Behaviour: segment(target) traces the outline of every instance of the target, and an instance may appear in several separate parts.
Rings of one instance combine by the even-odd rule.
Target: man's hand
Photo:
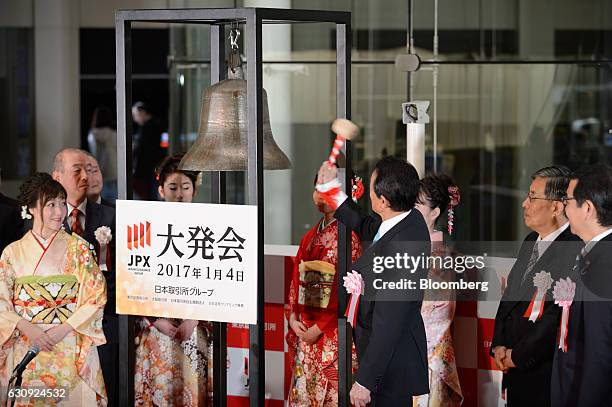
[[[298,338],[303,339],[304,334],[305,334],[308,329],[302,322],[296,319],[294,314],[290,315],[289,325],[290,327],[294,332]]]
[[[68,334],[75,330],[67,323],[62,323],[62,324],[54,326],[46,331],[45,332],[54,344],[55,345],[61,342]]]
[[[370,392],[368,389],[355,382],[352,387],[350,393],[350,399],[351,403],[356,407],[365,407],[371,401]]]
[[[42,351],[52,351],[55,344],[48,334],[40,328],[26,320],[22,318],[17,324],[17,328],[21,333],[27,337],[30,344],[38,347]]]
[[[307,329],[302,338],[303,341],[310,345],[314,344],[319,338],[321,336],[322,332],[316,324]]]
[[[175,334],[174,338],[180,342],[187,340],[190,338],[195,328],[198,324],[198,320],[184,320],[178,327]]]
[[[498,369],[504,371],[504,373],[507,369],[504,365],[503,361],[506,356],[506,347],[502,346],[498,346],[493,349],[495,363]]]
[[[157,330],[161,332],[163,334],[172,338],[174,338],[176,334],[177,329],[168,319],[162,318],[158,318],[153,324]]]
[[[317,180],[317,184],[324,184],[337,178],[337,168],[335,165],[331,165],[329,162],[325,161],[321,166],[318,172]]]
[[[510,368],[515,368],[516,366],[512,360],[511,356],[512,354],[512,349],[506,349],[505,356],[504,361],[503,359],[503,364],[505,368],[505,372],[506,371]]]

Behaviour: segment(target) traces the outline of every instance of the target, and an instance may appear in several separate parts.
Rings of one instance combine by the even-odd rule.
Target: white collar
[[[612,228],[609,228],[603,232],[598,235],[594,237],[588,242],[586,242],[586,244],[583,250],[587,253],[595,246],[595,244],[607,236],[611,234],[612,234]]]
[[[551,242],[555,240],[569,227],[569,222],[566,222],[565,224],[553,232],[544,237],[543,238],[540,234],[537,240],[540,241]]]
[[[81,204],[77,207],[82,214],[86,216],[86,212],[87,198],[83,200]],[[69,203],[67,203],[68,211],[68,215],[69,217],[72,211],[75,207],[73,206]]]
[[[50,243],[53,238],[59,231],[52,234],[46,239],[45,239],[38,233],[31,229],[31,232],[35,238],[45,249],[49,246]]]
[[[378,239],[382,238],[386,233],[400,222],[410,214],[411,210],[401,213],[397,215],[382,222],[378,230]]]

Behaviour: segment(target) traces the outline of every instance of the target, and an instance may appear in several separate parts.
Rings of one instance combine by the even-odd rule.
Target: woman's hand
[[[53,343],[55,345],[62,341],[68,334],[74,330],[70,325],[66,323],[61,324],[53,327],[49,329],[45,332],[50,339]]]
[[[17,328],[21,333],[27,337],[29,342],[32,346],[36,346],[42,351],[52,351],[55,344],[45,331],[35,325],[24,319],[21,319],[17,324]]]
[[[198,324],[198,320],[184,320],[178,327],[176,330],[175,336],[174,338],[180,342],[187,340],[190,338],[195,328]]]
[[[315,343],[318,339],[322,333],[322,332],[316,324],[307,329],[302,338],[303,341],[309,345],[311,345]]]
[[[174,338],[176,334],[177,330],[176,326],[171,322],[167,319],[163,318],[158,318],[153,324],[154,327],[163,334],[169,337]]]
[[[335,165],[331,165],[329,162],[325,161],[321,166],[318,172],[317,180],[317,184],[324,184],[337,178],[337,168]]]
[[[295,314],[292,313],[290,316],[289,323],[290,327],[298,337],[298,338],[302,339],[304,334],[308,329],[304,324],[296,319]]]

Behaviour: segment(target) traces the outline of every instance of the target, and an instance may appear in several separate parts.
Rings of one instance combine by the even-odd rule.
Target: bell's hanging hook
[[[230,45],[232,50],[238,50],[238,39],[240,36],[240,31],[238,27],[234,26],[230,31],[229,37],[230,41]]]
[[[236,73],[236,68],[239,68],[241,65],[241,60],[239,50],[238,40],[240,36],[240,31],[238,23],[233,23],[230,32],[229,36],[231,52],[229,58],[229,67],[232,73]]]

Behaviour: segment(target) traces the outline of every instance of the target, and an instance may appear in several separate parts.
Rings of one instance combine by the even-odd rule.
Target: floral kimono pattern
[[[63,323],[70,324],[74,331],[69,334],[49,352],[43,350],[29,363],[24,372],[22,387],[66,388],[67,399],[17,399],[15,406],[46,406],[51,405],[74,406],[91,405],[105,406],[107,402],[103,378],[96,347],[106,342],[102,329],[103,308],[106,302],[106,281],[95,262],[88,243],[77,235],[70,235],[60,229],[48,242],[42,242],[31,231],[5,249],[0,259],[0,384],[5,390],[14,367],[20,362],[30,346],[29,339],[15,328],[22,318],[46,330]],[[1,393],[0,397],[4,401],[7,394]]]
[[[288,319],[291,312],[307,327],[317,324],[323,333],[315,344],[309,345],[298,338],[290,328],[286,338],[288,345],[292,376],[289,397],[289,406],[338,406],[338,376],[337,287],[337,251],[338,228],[337,223],[334,219],[331,224],[322,227],[321,221],[302,238],[295,261],[289,295],[289,306],[285,313]],[[352,233],[352,262],[356,261],[361,253],[360,241],[357,235]],[[356,354],[353,347],[353,361],[356,366]]]
[[[430,394],[416,397],[413,404],[418,407],[451,407],[460,406],[463,400],[455,359],[451,328],[455,312],[455,293],[450,291],[444,295],[438,290],[435,294],[426,291],[422,305],[421,312],[425,327],[427,341]],[[452,254],[441,241],[435,241],[432,235],[432,255],[444,257]],[[428,277],[434,281],[449,280],[451,273],[446,270],[430,269]]]
[[[203,321],[198,324],[188,340],[180,342],[165,335],[148,323],[147,319],[142,318],[138,321],[140,330],[137,337],[135,380],[135,406],[173,406],[177,407],[198,406],[212,406],[212,363],[208,363],[212,358],[211,324]],[[172,320],[177,326],[182,320]]]

